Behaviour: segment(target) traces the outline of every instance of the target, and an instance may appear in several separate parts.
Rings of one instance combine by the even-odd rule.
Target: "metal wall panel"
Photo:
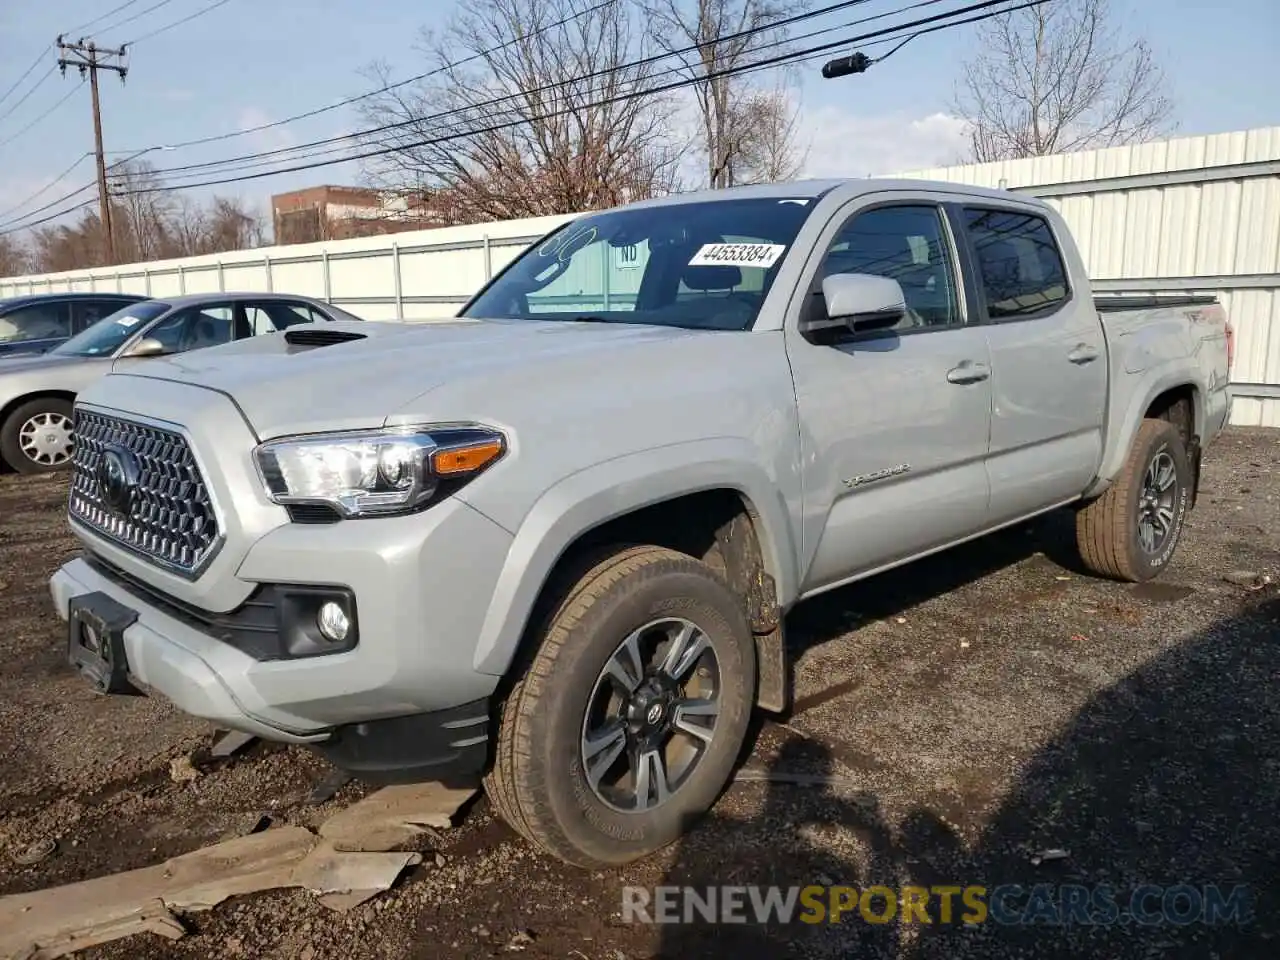
[[[1062,213],[1100,290],[1143,292],[1205,290],[1222,298],[1237,332],[1235,422],[1280,425],[1280,126],[1021,160],[913,171],[895,176],[944,180],[1042,195]],[[0,280],[0,295],[69,290],[120,290],[166,296],[202,290],[271,289],[327,298],[369,319],[434,320],[448,318],[485,282],[534,240],[573,217],[556,216],[321,243],[259,249],[150,264]],[[597,259],[578,263],[555,285],[568,309],[574,293],[608,275],[611,296],[634,296],[636,276]]]

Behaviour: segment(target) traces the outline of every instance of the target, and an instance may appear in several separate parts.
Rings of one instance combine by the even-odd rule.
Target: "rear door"
[[[868,273],[894,278],[902,286],[909,313],[895,330],[857,334],[841,330],[807,335],[799,331],[799,316],[788,320],[786,334],[800,417],[804,495],[803,548],[809,563],[802,590],[812,592],[980,531],[987,520],[988,484],[984,461],[988,447],[991,395],[987,341],[980,326],[970,324],[953,235],[941,205],[927,194],[918,198],[886,200],[884,195],[863,196],[849,203],[826,227],[801,282],[808,310],[825,312],[820,281],[831,273]]]
[[[954,207],[950,211],[957,232],[965,238],[977,282],[980,313],[993,369],[991,439],[988,461],[993,523],[1007,522],[1080,495],[1093,477],[1101,458],[1107,382],[1104,334],[1090,295],[1072,289],[1063,246],[1049,218],[1031,208],[995,203]]]

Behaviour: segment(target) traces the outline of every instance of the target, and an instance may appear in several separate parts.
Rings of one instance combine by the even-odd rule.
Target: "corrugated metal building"
[[[1024,191],[1047,199],[1062,211],[1081,247],[1096,288],[1109,292],[1211,292],[1222,298],[1237,330],[1235,424],[1280,426],[1280,126],[1016,161],[915,171],[900,176],[937,179]],[[109,289],[163,296],[186,292],[243,289],[284,290],[324,297],[373,319],[426,320],[449,316],[485,279],[536,238],[570,217],[558,216],[257,250],[41,276],[0,279],[0,297],[27,292]]]
[[[1097,289],[1109,292],[1207,292],[1220,296],[1237,331],[1233,423],[1280,427],[1280,126],[1255,130],[1175,139],[1139,145],[1013,161],[912,171],[904,176],[1020,190],[1046,199],[1060,210],[1071,227]]]

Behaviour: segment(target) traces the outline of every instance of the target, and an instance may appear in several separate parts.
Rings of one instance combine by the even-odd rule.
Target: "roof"
[[[952,182],[905,178],[834,178],[801,180],[715,189],[706,189],[639,201],[626,205],[627,209],[653,207],[723,199],[814,199],[838,189],[847,192],[850,198],[859,194],[890,191],[913,191],[952,192],[964,195],[1034,203],[1040,202],[1025,194]]]
[[[236,301],[249,299],[261,301],[266,300],[303,302],[323,304],[323,300],[310,296],[287,293],[273,293],[258,291],[213,291],[201,293],[187,294],[176,296],[157,296],[153,299],[178,307],[230,301]]]
[[[5,307],[58,300],[69,301],[106,298],[138,301],[149,299],[146,295],[108,291],[90,292],[84,291],[72,292],[33,294],[27,294],[4,298],[0,298],[0,305]]]

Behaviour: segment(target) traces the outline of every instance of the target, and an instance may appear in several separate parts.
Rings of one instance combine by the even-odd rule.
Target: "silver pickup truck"
[[[450,323],[319,323],[161,360],[103,377],[78,398],[68,516],[85,549],[51,579],[72,662],[102,691],[162,694],[188,713],[269,739],[311,745],[340,768],[373,782],[482,780],[498,812],[526,838],[568,862],[585,866],[625,862],[665,846],[713,803],[729,779],[754,709],[785,711],[789,701],[783,614],[804,599],[1056,508],[1074,508],[1083,563],[1102,576],[1141,582],[1168,565],[1196,495],[1200,455],[1228,419],[1232,331],[1214,300],[1096,299],[1069,230],[1051,206],[1013,193],[926,182],[861,180],[792,183],[677,196],[584,216],[544,237],[493,278]]]

